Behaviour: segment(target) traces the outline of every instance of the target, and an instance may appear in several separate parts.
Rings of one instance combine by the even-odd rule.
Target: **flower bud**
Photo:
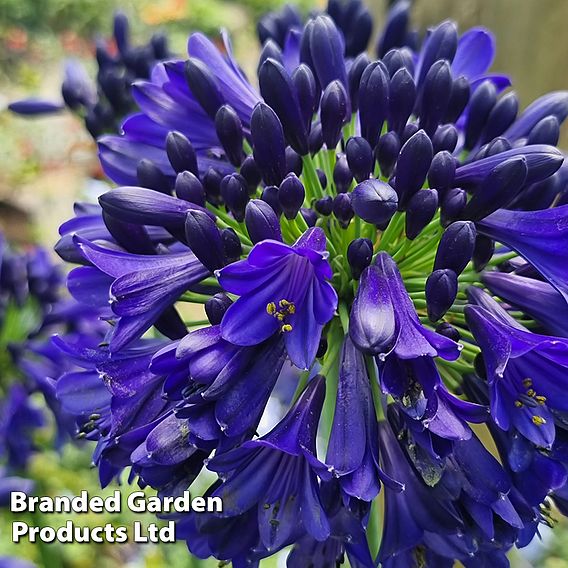
[[[443,151],[436,154],[433,158],[428,173],[428,180],[430,188],[435,188],[439,190],[443,190],[448,188],[452,185],[455,175],[456,165],[454,157],[447,151]]]
[[[338,156],[335,164],[333,174],[333,179],[338,193],[344,193],[348,191],[354,176],[351,171],[345,153]]]
[[[333,208],[333,198],[330,196],[325,196],[315,202],[315,208],[317,212],[324,216],[328,216],[332,214]]]
[[[316,225],[318,217],[316,212],[310,208],[303,207],[300,209],[300,213],[308,226],[309,227],[313,227]]]
[[[302,205],[305,198],[305,190],[303,184],[296,175],[292,173],[287,175],[280,185],[278,192],[278,201],[287,219],[294,219],[298,213]]]
[[[348,78],[349,94],[351,102],[352,112],[356,112],[359,105],[359,97],[360,81],[363,73],[371,61],[366,53],[360,53],[352,63],[348,73]]]
[[[293,149],[301,155],[306,155],[308,151],[308,132],[293,83],[283,65],[272,59],[268,59],[262,65],[259,72],[259,83],[262,96],[266,102],[278,115],[288,142]]]
[[[357,185],[351,195],[352,206],[356,214],[365,221],[374,224],[381,224],[387,222],[393,216],[397,209],[398,203],[398,198],[394,189],[388,184],[376,179],[368,179]]]
[[[175,192],[177,197],[204,207],[205,205],[205,191],[201,182],[191,171],[183,171],[177,175],[175,183]]]
[[[430,321],[434,322],[442,318],[443,316],[452,305],[457,295],[458,289],[458,278],[455,272],[450,269],[438,269],[431,273],[426,282],[425,289],[425,293],[427,305],[427,311]]]
[[[231,228],[227,228],[221,231],[221,237],[224,253],[228,263],[234,262],[238,260],[242,254],[242,246],[240,240],[235,231]]]
[[[213,120],[218,110],[225,102],[225,101],[213,72],[209,68],[204,62],[195,58],[191,57],[186,61],[184,71],[186,80],[192,94],[203,109]]]
[[[416,89],[413,77],[405,67],[396,71],[390,82],[389,95],[389,128],[400,135],[403,131],[412,112],[416,101]]]
[[[455,150],[458,140],[458,133],[454,125],[450,124],[446,124],[438,127],[432,139],[433,149],[435,153],[443,151],[447,151],[451,153]]]
[[[436,326],[435,331],[439,334],[452,340],[455,342],[459,342],[461,338],[460,331],[459,333],[458,329],[447,322],[443,322]]]
[[[342,128],[348,117],[347,102],[347,95],[343,84],[339,81],[332,81],[325,89],[322,96],[320,113],[323,141],[329,150],[335,149],[341,137]]]
[[[176,173],[184,171],[188,171],[199,176],[196,153],[191,143],[186,136],[179,132],[175,131],[170,131],[166,138],[166,150],[168,158],[172,167]]]
[[[526,157],[519,156],[505,161],[496,166],[474,192],[472,197],[466,206],[462,214],[463,218],[475,220],[480,220],[502,207],[506,207],[520,192],[526,180],[528,171]]]
[[[229,161],[236,167],[240,166],[244,158],[243,145],[243,129],[241,120],[234,109],[228,105],[224,105],[220,107],[215,116],[215,126],[217,135],[222,146]]]
[[[426,75],[422,89],[422,96],[420,102],[420,119],[419,126],[430,136],[434,134],[438,125],[442,120],[446,111],[449,102],[452,84],[452,79],[450,67],[448,62],[443,60],[438,60],[432,66]]]
[[[264,201],[257,199],[253,199],[246,205],[245,220],[247,230],[253,244],[264,240],[269,239],[281,241],[282,237],[281,230],[278,218],[276,214],[270,205]]]
[[[488,117],[496,102],[497,96],[496,89],[492,82],[488,80],[482,83],[472,94],[465,129],[465,149],[472,149],[477,142],[487,122]]]
[[[296,94],[306,128],[310,129],[312,118],[318,107],[321,92],[312,71],[308,65],[301,63],[294,71],[291,78],[296,92]]]
[[[345,150],[346,157],[349,167],[355,178],[359,182],[369,178],[373,168],[374,162],[373,150],[367,140],[361,137],[351,137],[348,141]]]
[[[322,147],[324,142],[323,139],[323,134],[321,122],[317,122],[311,129],[309,137],[309,142],[310,154],[315,155]]]
[[[224,177],[220,186],[222,196],[227,208],[238,222],[242,222],[244,219],[246,206],[249,200],[248,188],[244,177],[239,174],[231,174]]]
[[[158,32],[153,34],[150,40],[151,47],[154,55],[154,60],[162,60],[171,58],[172,56],[169,50],[168,39],[166,35]]]
[[[400,143],[399,138],[395,132],[389,131],[380,137],[378,142],[374,150],[376,160],[380,167],[381,173],[384,177],[390,177],[394,169],[400,150]]]
[[[527,139],[527,145],[538,144],[546,144],[554,146],[558,143],[560,132],[560,124],[556,116],[552,115],[544,118],[537,123],[531,130]]]
[[[350,242],[347,251],[347,258],[351,271],[352,276],[355,280],[359,279],[363,270],[371,264],[373,253],[373,245],[371,240],[367,238],[358,238]]]
[[[377,44],[377,56],[382,59],[392,48],[401,46],[405,44],[407,34],[411,4],[410,0],[403,0],[393,4],[387,15],[387,19]]]
[[[433,150],[431,140],[423,130],[419,130],[402,146],[397,162],[397,167],[395,181],[395,188],[399,198],[399,208],[404,208],[411,196],[421,188],[424,182],[433,158]]]
[[[413,135],[417,133],[419,129],[417,124],[415,123],[408,123],[404,128],[401,136],[400,137],[401,145],[404,145]]]
[[[279,185],[286,173],[285,140],[282,126],[275,112],[265,103],[261,102],[254,107],[251,119],[251,134],[254,159],[266,184],[271,185]]]
[[[519,104],[518,98],[515,92],[509,92],[502,97],[495,105],[490,112],[479,142],[482,144],[486,142],[490,141],[504,133],[507,129],[515,120],[518,112]]]
[[[249,156],[243,160],[240,170],[240,174],[244,177],[248,184],[249,194],[254,194],[258,186],[262,180],[262,176],[260,171],[253,157]]]
[[[470,221],[456,221],[449,225],[445,230],[441,238],[437,251],[434,264],[434,270],[443,269],[452,269],[458,276],[465,268],[472,257],[475,243],[476,231],[474,223]]]
[[[162,172],[159,167],[154,164],[151,160],[144,158],[137,163],[137,177],[139,185],[142,187],[154,190],[162,193],[169,194],[171,188],[167,177]]]
[[[276,42],[272,39],[268,39],[263,45],[260,55],[257,69],[257,73],[259,72],[262,66],[267,59],[272,59],[277,62],[281,64],[284,62],[283,58],[282,51]]]
[[[223,178],[222,174],[213,168],[209,168],[203,177],[203,184],[206,196],[206,200],[213,205],[217,206],[222,203],[221,190],[221,182]]]
[[[354,211],[352,207],[351,201],[351,197],[349,193],[340,193],[334,198],[333,205],[333,213],[340,223],[343,228],[346,228],[349,224],[354,215]]]
[[[119,53],[124,54],[128,49],[130,44],[129,21],[127,16],[122,11],[118,11],[114,14],[113,23],[113,36]]]
[[[214,295],[206,302],[204,307],[208,319],[211,325],[219,325],[221,322],[226,311],[233,303],[227,294],[221,292]]]
[[[468,104],[470,97],[470,85],[468,80],[465,76],[460,76],[453,81],[449,100],[446,111],[445,118],[445,123],[455,123],[462,114]]]
[[[359,116],[361,128],[361,134],[369,143],[373,148],[376,144],[389,111],[389,79],[388,72],[381,61],[376,61],[369,64],[361,76],[359,92]]]
[[[490,238],[484,235],[478,234],[477,233],[473,255],[473,262],[474,268],[477,272],[481,272],[487,265],[493,256],[495,249],[495,242]]]
[[[497,137],[487,144],[485,148],[484,157],[492,156],[506,151],[512,149],[511,143],[505,138],[501,137]],[[478,158],[476,155],[476,159],[480,159],[482,156],[481,151]]]
[[[323,190],[325,190],[327,186],[327,177],[325,173],[322,169],[318,168],[315,170],[320,184]]]
[[[410,200],[406,211],[405,228],[406,235],[409,240],[414,240],[433,218],[438,206],[438,192],[434,189],[422,189],[412,196]]]
[[[286,157],[286,167],[287,173],[291,172],[297,175],[298,177],[301,176],[303,169],[303,164],[301,156],[297,153],[289,146],[288,146],[285,153]]]
[[[222,242],[220,233],[213,219],[205,213],[200,211],[188,211],[185,221],[185,233],[188,245],[195,256],[199,259],[202,264],[212,272],[224,266],[224,255]]]
[[[398,70],[402,69],[406,69],[412,77],[414,70],[414,62],[412,58],[412,53],[408,47],[391,49],[382,60],[389,73],[391,80]]]
[[[441,202],[441,225],[445,227],[455,220],[460,218],[467,202],[467,194],[463,189],[457,188],[453,188],[447,191],[446,191]]]
[[[281,215],[282,211],[278,199],[278,188],[275,186],[266,186],[262,192],[261,199],[269,205],[273,210],[278,217]]]
[[[455,23],[451,21],[444,21],[436,27],[426,39],[422,50],[416,73],[418,78],[417,83],[420,86],[423,82],[431,66],[438,60],[446,60],[451,63],[456,53],[458,41],[457,27]]]

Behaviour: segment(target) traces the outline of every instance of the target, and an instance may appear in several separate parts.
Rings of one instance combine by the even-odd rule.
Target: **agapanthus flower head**
[[[432,29],[420,47],[408,41],[408,1],[396,4],[377,48],[380,59],[361,53],[368,19],[359,1],[329,3],[327,14],[314,14],[306,22],[290,7],[263,19],[258,29],[264,45],[258,69],[259,91],[242,73],[225,32],[221,48],[197,32],[188,39],[188,59],[158,63],[133,92],[141,111],[125,120],[122,135],[100,138],[100,159],[107,174],[120,186],[100,196],[100,207],[78,206],[75,218],[63,225],[57,251],[65,260],[79,264],[67,277],[71,295],[99,312],[109,326],[103,343],[55,341],[80,368],[57,382],[61,403],[76,414],[85,437],[99,439],[95,457],[104,484],[130,465],[133,478],[170,496],[192,485],[204,468],[219,475],[206,494],[224,497],[224,512],[179,517],[179,528],[193,554],[249,566],[291,544],[288,565],[334,566],[346,555],[353,566],[450,566],[457,559],[466,566],[505,565],[509,548],[528,544],[546,517],[548,498],[566,505],[564,466],[566,327],[562,322],[568,287],[565,258],[568,205],[560,205],[567,180],[563,154],[556,147],[557,127],[568,115],[568,93],[545,95],[520,114],[507,77],[489,72],[496,46],[489,31],[477,27],[460,34],[454,22],[446,21]],[[493,457],[470,425],[486,422],[505,463]],[[382,544],[378,547],[377,515],[383,515]]]

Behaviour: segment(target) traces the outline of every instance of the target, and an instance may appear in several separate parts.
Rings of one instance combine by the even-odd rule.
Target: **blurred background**
[[[79,118],[65,111],[55,116],[27,119],[6,113],[8,103],[17,99],[32,96],[59,100],[64,58],[79,58],[94,77],[94,39],[110,37],[112,14],[118,7],[130,17],[135,42],[145,42],[154,31],[162,30],[169,36],[173,52],[184,56],[187,35],[196,28],[214,37],[221,26],[230,30],[237,58],[249,76],[254,76],[259,51],[254,24],[261,14],[284,3],[279,0],[0,0],[0,227],[12,242],[23,246],[38,241],[49,248],[56,242],[58,225],[71,216],[73,201],[95,199],[100,192],[103,177],[97,162],[95,146]],[[568,14],[568,0],[414,0],[413,25],[422,32],[430,26],[448,18],[456,20],[462,30],[475,25],[485,25],[495,33],[498,48],[494,69],[510,75],[523,107],[535,98],[549,91],[568,88],[568,35],[565,31]],[[159,547],[126,545],[13,545],[10,541],[10,514],[0,510],[0,555],[20,556],[47,567],[163,566],[173,564],[179,567],[217,566],[216,562],[194,564],[181,543]],[[67,447],[62,455],[49,451],[36,457],[31,469],[40,494],[75,494],[85,488],[94,493],[99,491],[95,471],[89,471],[89,450]],[[543,540],[513,557],[514,567],[568,568],[568,524],[561,522],[557,531],[543,531]],[[375,16],[375,33],[386,15],[386,0],[367,0]],[[325,7],[324,0],[299,0],[294,3],[304,12]],[[90,515],[80,519],[86,524],[105,524],[106,520],[100,516]],[[128,524],[134,520],[133,514],[110,518],[113,523]],[[56,524],[67,519],[55,519],[27,518],[28,522]],[[266,566],[284,566],[283,558],[267,562]],[[564,132],[560,146],[568,147],[568,134]],[[146,521],[154,522],[149,514]]]

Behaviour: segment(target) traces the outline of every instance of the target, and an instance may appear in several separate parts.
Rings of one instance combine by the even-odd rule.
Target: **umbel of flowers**
[[[139,484],[153,486],[162,495],[174,495],[218,475],[206,493],[224,498],[223,513],[179,516],[178,531],[193,554],[249,567],[289,546],[288,566],[335,566],[347,557],[352,567],[451,566],[456,559],[468,567],[508,565],[507,550],[530,543],[541,523],[552,524],[551,499],[562,513],[567,511],[568,263],[568,205],[564,205],[567,171],[557,145],[560,125],[568,114],[568,93],[546,94],[521,113],[507,77],[489,73],[495,42],[489,31],[477,27],[461,34],[450,20],[433,28],[418,51],[407,46],[408,2],[396,4],[373,58],[355,48],[335,9],[287,27],[275,14],[266,34],[256,81],[248,80],[234,59],[226,33],[222,49],[198,32],[189,37],[187,59],[157,63],[148,80],[136,82],[131,91],[141,111],[126,119],[120,135],[99,138],[100,158],[107,175],[120,186],[101,196],[100,207],[83,208],[61,228],[60,257],[79,266],[70,271],[67,288],[75,299],[101,312],[109,330],[100,345],[55,338],[57,347],[84,370],[62,376],[57,386],[61,403],[78,416],[82,436],[98,440],[94,459],[104,485],[128,468]],[[285,411],[268,426],[266,405],[276,398]],[[498,459],[484,444],[492,436]]]

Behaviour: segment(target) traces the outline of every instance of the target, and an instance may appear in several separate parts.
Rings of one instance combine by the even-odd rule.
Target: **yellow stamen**
[[[542,425],[546,424],[546,420],[542,417],[541,416],[533,415],[532,418],[532,422],[537,426],[542,426]]]
[[[523,407],[523,403],[521,401],[517,400],[514,401],[515,407],[519,408]]]
[[[276,306],[274,302],[267,303],[266,310],[269,315],[274,315],[276,312]]]
[[[534,397],[536,395],[536,391],[532,388],[527,390],[527,395],[530,397]]]
[[[547,400],[545,396],[539,395],[535,397],[535,400],[540,404],[545,404],[546,400]]]
[[[530,378],[525,378],[522,382],[524,387],[527,388],[531,387],[532,385],[532,379]]]
[[[281,328],[281,331],[286,333],[292,331],[292,325],[288,324],[283,324]]]

